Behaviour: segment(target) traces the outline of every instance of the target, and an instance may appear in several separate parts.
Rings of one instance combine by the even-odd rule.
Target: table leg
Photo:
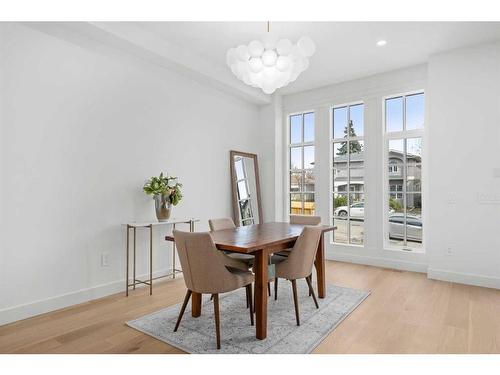
[[[201,314],[201,310],[202,294],[198,293],[192,292],[191,300],[192,308],[192,317],[199,317]]]
[[[175,240],[172,244],[172,277],[174,280],[176,276],[176,272],[175,255],[176,249],[175,244]],[[173,230],[177,229],[176,228],[176,224],[174,222],[173,226]]]
[[[152,231],[153,226],[151,224],[150,227],[150,281],[149,279],[150,287],[150,295],[152,295],[152,291],[153,267],[153,258],[152,260],[153,254],[153,229]]]
[[[320,238],[316,255],[315,263],[317,275],[317,279],[318,297],[321,298],[326,298],[326,288],[325,265],[324,242],[324,234],[322,234]]]
[[[127,225],[126,231],[127,229],[126,238],[126,295],[128,298],[129,282],[129,226]]]
[[[133,246],[133,288],[135,291],[136,287],[136,227],[134,227],[133,230],[134,241]]]
[[[268,256],[266,250],[260,250],[255,253],[254,271],[255,275],[255,303],[256,325],[256,337],[261,340],[267,338],[267,300],[268,296],[267,292],[268,274]]]

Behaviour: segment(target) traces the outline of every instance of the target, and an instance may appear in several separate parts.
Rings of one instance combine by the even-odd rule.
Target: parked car
[[[359,203],[355,203],[350,206],[350,217],[353,218],[363,218],[364,216],[364,202],[357,202]],[[349,210],[348,206],[341,206],[334,210],[334,216],[342,217],[346,217],[348,214],[348,210]],[[390,209],[389,212],[391,214],[395,212],[393,209]]]
[[[406,219],[407,225],[407,240],[418,242],[422,242],[422,219],[416,216],[411,216],[407,215]],[[404,214],[400,213],[396,213],[389,216],[389,238],[394,239],[404,239]]]

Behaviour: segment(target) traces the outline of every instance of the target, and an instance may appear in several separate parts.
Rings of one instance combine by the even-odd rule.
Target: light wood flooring
[[[371,290],[372,294],[315,349],[313,353],[500,353],[500,291],[496,290],[430,280],[423,274],[385,269],[375,267],[328,261],[327,266],[327,279],[329,283],[366,290]],[[123,322],[182,301],[186,289],[182,277],[172,281],[165,281],[155,284],[153,296],[148,295],[146,288],[138,289],[127,298],[123,293],[118,294],[0,327],[0,353],[182,353],[182,351],[128,327]]]

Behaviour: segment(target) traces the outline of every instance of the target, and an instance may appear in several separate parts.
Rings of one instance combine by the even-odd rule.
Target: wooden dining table
[[[270,222],[265,223],[209,232],[216,246],[220,250],[253,255],[255,257],[253,269],[255,276],[255,301],[256,335],[257,339],[265,339],[267,335],[267,294],[269,256],[273,253],[292,247],[302,231],[304,225],[292,224],[284,222]],[[324,247],[324,234],[337,228],[335,226],[322,225],[323,231],[316,254],[315,263],[317,278],[317,290],[319,298],[326,298],[325,260]],[[192,292],[192,316],[198,318],[201,314],[201,294]],[[166,236],[166,241],[173,241],[173,236]]]

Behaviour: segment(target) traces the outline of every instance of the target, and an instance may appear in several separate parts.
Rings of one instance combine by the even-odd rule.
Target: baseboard
[[[379,257],[373,257],[362,255],[335,252],[332,250],[326,250],[326,259],[339,261],[373,266],[392,269],[423,273],[427,273],[427,265],[424,263],[410,262],[412,261],[397,260]]]
[[[11,307],[0,310],[0,326],[32,317],[38,315],[57,310],[74,305],[86,302],[124,291],[125,285],[125,279],[123,279],[72,292],[25,304]],[[168,269],[155,271],[152,277],[157,277],[167,273]],[[150,274],[137,276],[140,279],[146,279]],[[146,286],[142,284],[140,287]]]
[[[462,284],[471,285],[496,289],[500,289],[500,277],[493,277],[474,274],[463,273],[459,273],[440,269],[429,268],[427,274],[430,279],[452,282]]]
[[[424,263],[411,262],[402,260],[394,260],[378,257],[373,257],[354,254],[341,253],[330,250],[326,252],[326,259],[358,264],[415,272],[426,273],[429,279],[452,282],[462,284],[491,288],[500,289],[500,277],[493,277],[474,274],[460,273],[439,269],[430,268]]]

